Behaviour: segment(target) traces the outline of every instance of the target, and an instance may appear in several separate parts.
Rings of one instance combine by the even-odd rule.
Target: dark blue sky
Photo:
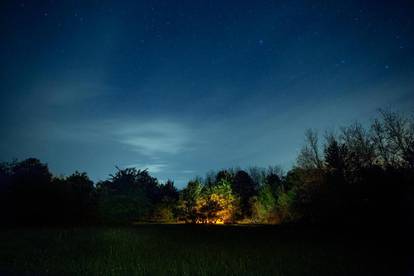
[[[105,179],[115,166],[136,166],[148,169],[162,180],[172,178],[181,186],[194,175],[203,175],[207,170],[233,166],[278,165],[289,169],[302,144],[304,129],[311,127],[322,131],[358,120],[366,122],[382,107],[410,112],[414,108],[414,1],[159,1],[2,1],[0,10],[1,58],[0,86],[1,132],[0,156],[3,161],[34,156],[48,163],[54,174],[68,174],[75,170],[87,171],[94,180]]]

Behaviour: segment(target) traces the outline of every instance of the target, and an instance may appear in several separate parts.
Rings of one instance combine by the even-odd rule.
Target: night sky
[[[180,188],[189,179],[213,169],[237,166],[241,167],[279,165],[286,169],[291,167],[303,142],[305,128],[330,129],[358,120],[366,124],[375,115],[378,108],[391,108],[406,113],[414,109],[414,1],[164,1],[0,1],[1,60],[0,85],[0,161],[36,157],[47,163],[53,173],[67,175],[76,170],[85,171],[95,180],[105,179],[116,170],[114,166],[147,168],[162,181],[172,177]]]

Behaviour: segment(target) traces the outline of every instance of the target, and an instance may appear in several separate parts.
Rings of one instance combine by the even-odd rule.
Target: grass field
[[[230,275],[238,274],[256,275],[397,275],[402,272],[402,262],[399,256],[378,240],[352,237],[346,234],[322,234],[317,231],[293,231],[288,229],[268,226],[202,226],[180,225],[139,225],[135,227],[70,228],[58,228],[6,229],[0,230],[0,274],[34,274],[39,275],[50,274],[57,275],[66,274],[89,275]]]

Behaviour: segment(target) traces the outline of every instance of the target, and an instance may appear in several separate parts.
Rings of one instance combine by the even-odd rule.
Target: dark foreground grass
[[[264,226],[201,226],[179,225],[141,225],[133,227],[83,228],[6,229],[0,230],[0,274],[43,274],[112,275],[231,275],[239,274],[252,275],[376,275],[381,274],[398,275],[403,273],[403,264],[398,253],[390,249],[388,245],[376,238],[356,237],[346,234],[322,233],[315,230],[293,230],[285,228]]]

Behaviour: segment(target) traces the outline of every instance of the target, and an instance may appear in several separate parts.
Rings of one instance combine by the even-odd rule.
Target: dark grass
[[[361,235],[352,235],[344,231],[339,232],[310,229],[295,230],[287,227],[265,226],[202,226],[180,225],[140,225],[132,227],[101,227],[6,229],[0,230],[0,274],[34,274],[41,275],[48,274],[59,275],[63,274],[90,275],[233,275],[238,274],[253,275],[403,275],[406,264],[397,241],[368,233]]]

